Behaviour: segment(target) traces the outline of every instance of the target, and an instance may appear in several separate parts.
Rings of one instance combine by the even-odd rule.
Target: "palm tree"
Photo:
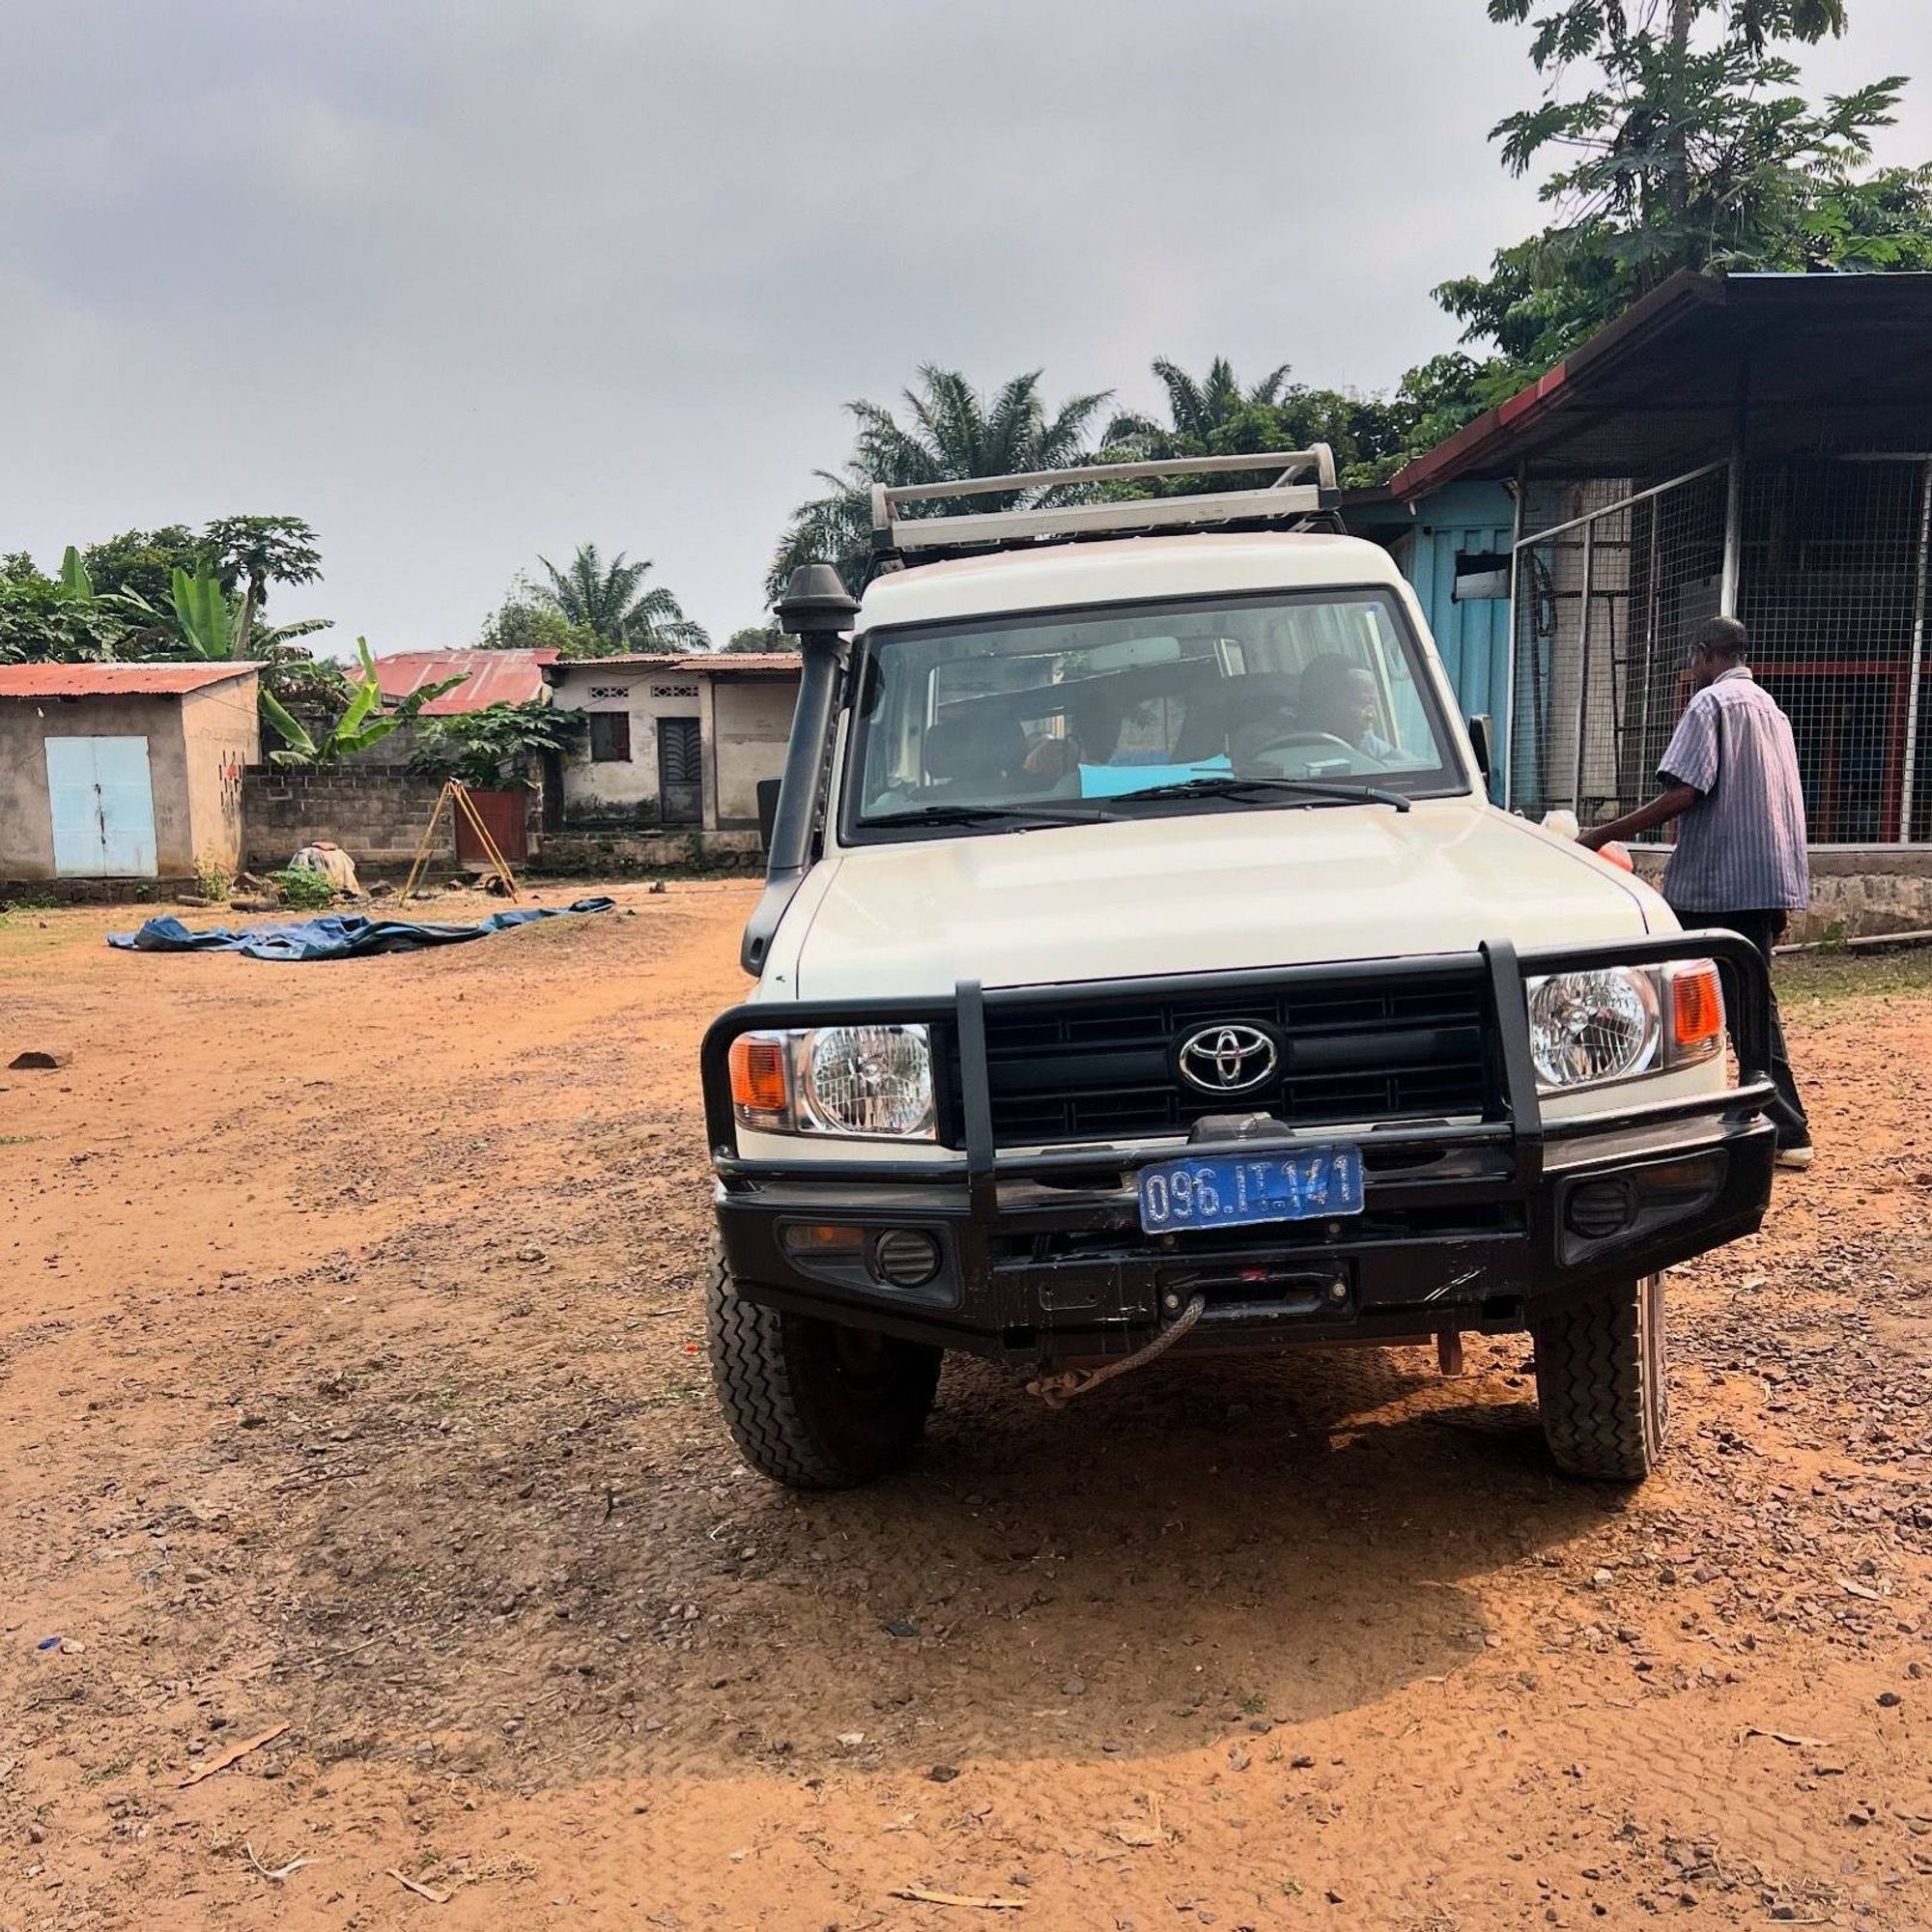
[[[1197,381],[1170,359],[1157,357],[1151,367],[1166,391],[1171,421],[1166,426],[1137,412],[1119,415],[1109,424],[1105,440],[1109,451],[1141,456],[1151,460],[1171,455],[1208,453],[1217,433],[1225,430],[1243,409],[1279,408],[1292,366],[1284,363],[1244,390],[1236,380],[1228,358],[1216,356],[1204,379]]]
[[[639,587],[654,566],[649,559],[631,561],[623,552],[606,564],[595,542],[579,546],[568,566],[561,570],[540,555],[539,560],[550,581],[533,586],[537,598],[573,624],[584,626],[602,639],[609,653],[628,651],[660,654],[709,649],[709,636],[700,625],[685,616],[675,596],[665,586]]]
[[[1011,378],[987,399],[959,373],[924,363],[920,369],[918,385],[902,392],[909,420],[903,423],[884,405],[860,399],[845,406],[858,424],[852,455],[842,472],[816,470],[828,493],[798,507],[781,540],[767,581],[767,598],[776,602],[792,568],[803,561],[831,560],[856,592],[872,572],[870,493],[874,484],[905,486],[1071,467],[1089,459],[1088,427],[1111,391],[1072,396],[1049,417],[1039,392],[1040,370]],[[1016,492],[1002,499],[982,499],[982,507],[1014,506]]]

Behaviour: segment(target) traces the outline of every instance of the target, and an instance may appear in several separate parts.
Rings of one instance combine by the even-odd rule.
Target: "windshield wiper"
[[[1278,791],[1313,799],[1351,804],[1371,803],[1385,804],[1406,814],[1411,808],[1407,796],[1382,787],[1271,777],[1244,777],[1231,774],[1199,777],[1113,795],[1115,802],[1179,797],[1236,796],[1245,791]]]
[[[1050,807],[1028,804],[997,805],[974,805],[956,804],[916,808],[862,817],[859,822],[863,829],[919,825],[962,825],[1008,821],[1023,828],[1039,825],[1065,825],[1091,823],[1119,816],[1103,810],[1057,810]]]

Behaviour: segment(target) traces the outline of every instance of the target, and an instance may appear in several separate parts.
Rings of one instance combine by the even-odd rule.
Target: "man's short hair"
[[[1740,663],[1745,661],[1748,654],[1748,634],[1743,623],[1733,617],[1719,615],[1709,618],[1700,627],[1696,635],[1696,647],[1714,656]]]

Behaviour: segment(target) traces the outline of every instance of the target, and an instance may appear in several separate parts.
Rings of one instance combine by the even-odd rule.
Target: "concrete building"
[[[1522,391],[1396,473],[1385,496],[1423,527],[1505,487],[1513,502],[1505,574],[1500,525],[1462,545],[1463,598],[1508,589],[1503,650],[1487,656],[1503,673],[1504,802],[1534,816],[1560,806],[1594,823],[1632,808],[1656,789],[1656,768],[1689,694],[1685,655],[1700,622],[1717,611],[1739,616],[1751,634],[1753,673],[1792,720],[1811,836],[1814,913],[1805,930],[1879,931],[1932,923],[1932,662],[1925,651],[1932,600],[1932,273],[1675,275]],[[1637,848],[1646,870],[1662,863],[1662,845]]]
[[[0,667],[0,884],[122,881],[191,882],[202,866],[233,871],[242,860],[242,772],[262,757],[257,698],[259,666],[251,663],[145,664],[36,663]]]
[[[559,663],[547,670],[556,707],[585,712],[588,724],[582,742],[561,767],[561,810],[546,825],[546,852],[554,849],[558,832],[624,833],[643,838],[634,856],[646,862],[674,863],[686,856],[754,858],[759,849],[757,786],[781,775],[797,694],[800,659],[790,653],[629,656]]]

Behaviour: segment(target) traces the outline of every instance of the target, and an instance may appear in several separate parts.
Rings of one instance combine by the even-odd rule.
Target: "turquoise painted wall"
[[[1347,515],[1351,529],[1388,545],[1417,595],[1464,716],[1486,713],[1492,718],[1496,769],[1492,789],[1499,798],[1505,751],[1502,740],[1509,709],[1511,606],[1508,596],[1458,602],[1454,597],[1457,556],[1471,554],[1510,554],[1514,520],[1513,500],[1501,483],[1454,483],[1407,509],[1375,504]]]

